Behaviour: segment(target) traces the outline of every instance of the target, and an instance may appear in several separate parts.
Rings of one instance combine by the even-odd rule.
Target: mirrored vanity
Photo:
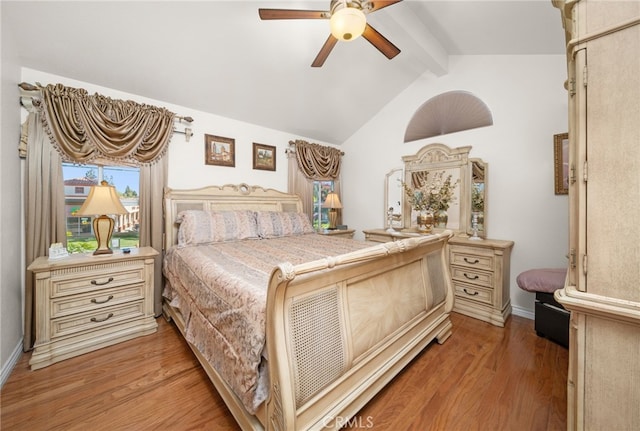
[[[448,249],[449,264],[455,296],[454,311],[504,327],[504,322],[511,312],[509,283],[510,279],[510,255],[513,245],[512,241],[490,239],[486,236],[487,228],[488,165],[480,158],[469,158],[470,146],[451,148],[442,144],[429,144],[420,149],[416,154],[402,157],[405,166],[393,169],[386,175],[384,199],[384,228],[364,230],[366,241],[387,242],[417,235],[426,235],[446,229],[453,231],[455,235],[450,239]],[[446,213],[444,217],[434,218],[434,226],[428,231],[418,224],[418,215],[424,211],[416,209],[421,203],[415,197],[418,190],[432,190],[436,196],[443,186],[453,190],[440,195],[451,197],[439,209]],[[432,203],[431,210],[439,205]]]

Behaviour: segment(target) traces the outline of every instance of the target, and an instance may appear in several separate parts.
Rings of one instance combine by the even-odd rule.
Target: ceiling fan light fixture
[[[355,39],[362,35],[366,26],[366,18],[364,13],[359,9],[346,6],[334,12],[330,19],[331,32],[334,37],[340,40],[346,41],[350,41]]]

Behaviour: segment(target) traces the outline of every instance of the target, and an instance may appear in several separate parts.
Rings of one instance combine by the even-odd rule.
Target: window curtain
[[[26,121],[26,127],[22,127],[21,146],[21,154],[26,156],[25,193],[25,260],[28,266],[39,256],[47,255],[50,243],[66,242],[66,228],[62,166],[59,153],[53,148],[42,126],[41,113],[35,112],[30,112]],[[32,347],[35,337],[35,328],[33,324],[34,310],[34,278],[31,272],[27,271],[25,279],[25,305],[23,350],[27,351]]]
[[[340,172],[342,152],[335,148],[311,143],[301,140],[288,142],[292,148],[288,152],[289,167],[288,174],[288,192],[297,194],[301,197],[304,212],[313,220],[313,194],[313,181],[333,180],[334,187],[333,191],[341,198],[340,187]],[[342,224],[341,214],[339,210],[337,223]]]
[[[28,162],[28,176],[38,182],[50,181],[50,192],[61,205],[46,212],[37,208],[45,189],[26,186],[27,196],[27,226],[37,225],[40,231],[33,234],[38,238],[31,241],[42,242],[38,247],[32,246],[27,238],[27,246],[32,248],[31,254],[27,253],[26,260],[28,266],[37,256],[46,255],[51,242],[65,242],[66,221],[64,211],[64,194],[61,162],[136,165],[140,167],[140,246],[150,246],[161,252],[163,235],[162,222],[163,193],[167,176],[167,148],[173,133],[173,123],[175,114],[165,109],[130,101],[116,100],[98,94],[90,95],[84,90],[56,84],[38,88],[40,94],[32,97],[31,102],[37,113],[28,128],[29,139],[27,153],[53,148],[48,163],[52,171],[55,164],[56,175],[46,172],[42,166],[33,166]],[[25,301],[25,350],[31,349],[33,342],[33,274],[27,273]],[[161,255],[156,258],[154,303],[156,316],[161,313],[162,278],[161,273]],[[53,210],[61,212],[56,217],[44,218],[37,223],[30,222],[28,214],[50,214]],[[32,134],[43,137],[39,142],[31,138]]]
[[[167,184],[168,156],[165,155],[155,162],[157,163],[140,166],[140,191],[139,195],[140,219],[139,241],[141,246],[149,246],[160,252],[163,250],[163,240],[164,226],[163,221],[164,189]],[[163,287],[162,266],[162,252],[155,257],[154,274],[154,310],[157,317],[162,313],[162,293]]]
[[[39,105],[45,114],[41,119],[52,143],[68,161],[79,163],[87,163],[96,159],[111,160],[115,164],[123,162],[127,163],[146,164],[155,162],[165,153],[173,131],[174,114],[166,109],[137,103],[132,101],[115,100],[98,94],[90,95],[84,90],[56,84],[41,88],[43,101]]]

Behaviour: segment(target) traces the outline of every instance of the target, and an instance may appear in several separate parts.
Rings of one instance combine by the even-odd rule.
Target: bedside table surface
[[[354,233],[356,229],[338,229],[330,230],[326,229],[328,230],[324,230],[317,232],[324,235],[349,235]]]
[[[92,252],[70,254],[64,257],[51,259],[46,256],[42,256],[35,259],[27,268],[30,271],[36,272],[49,270],[71,266],[84,265],[88,264],[106,262],[107,260],[111,262],[127,260],[134,257],[137,258],[156,257],[159,253],[151,247],[141,247],[139,248],[130,248],[131,252],[126,254],[120,250],[116,250],[113,254],[93,255]]]

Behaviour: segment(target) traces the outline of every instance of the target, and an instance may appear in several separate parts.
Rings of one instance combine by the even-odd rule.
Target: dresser
[[[72,357],[140,336],[154,333],[157,327],[153,306],[153,291],[154,257],[159,253],[150,247],[132,248],[129,255],[117,250],[111,255],[75,254],[55,259],[38,257],[28,268],[35,275],[35,342],[30,364],[31,368],[35,370]]]
[[[640,207],[640,1],[608,2],[588,0],[568,1],[554,0],[554,6],[560,9],[567,39],[567,89],[569,112],[569,266],[565,287],[555,292],[555,298],[571,313],[569,331],[568,411],[568,430],[639,430],[640,426],[640,226],[638,219]]]
[[[510,291],[510,256],[514,243],[510,241],[489,239],[477,240],[471,240],[465,236],[454,236],[447,243],[449,265],[455,297],[453,311],[503,327],[507,317],[511,314]],[[376,242],[387,242],[406,238],[412,235],[401,232],[391,232],[384,229],[363,230],[366,240]]]

